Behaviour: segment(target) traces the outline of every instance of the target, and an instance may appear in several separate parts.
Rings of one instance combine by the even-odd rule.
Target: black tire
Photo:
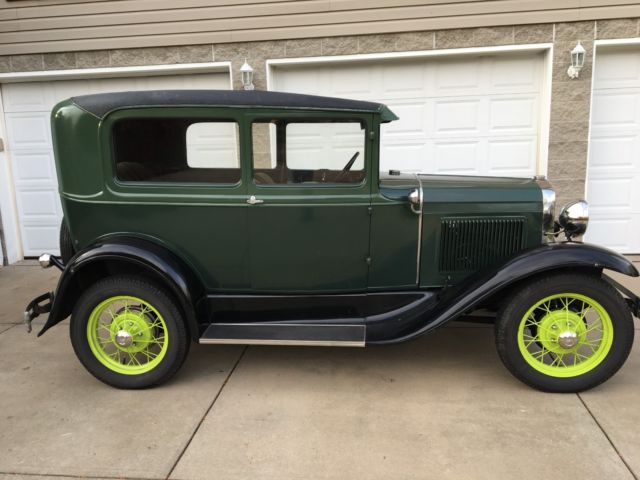
[[[76,304],[71,317],[70,334],[72,345],[77,356],[86,369],[99,380],[114,387],[124,389],[141,389],[159,385],[170,379],[181,367],[188,353],[190,342],[182,315],[175,303],[161,288],[142,277],[124,276],[116,276],[104,279],[94,284],[84,292]],[[125,374],[114,371],[108,367],[96,357],[89,344],[87,326],[92,312],[100,303],[110,298],[123,295],[132,296],[143,300],[154,307],[162,317],[166,325],[166,333],[169,339],[165,355],[156,367],[147,372],[136,374]]]
[[[61,223],[59,239],[59,245],[61,257],[64,264],[66,265],[69,261],[75,254],[75,249],[70,234],[68,227],[64,218],[63,218]]]
[[[628,306],[617,290],[599,276],[586,274],[555,274],[531,282],[516,290],[499,311],[495,327],[496,346],[502,362],[513,375],[527,385],[540,390],[550,392],[580,392],[594,387],[604,382],[614,375],[623,365],[629,354],[633,344],[634,330],[633,320]],[[613,328],[613,341],[610,349],[601,362],[585,373],[569,377],[557,377],[542,372],[530,365],[525,359],[518,345],[518,331],[521,321],[531,307],[544,298],[558,293],[572,293],[587,296],[599,303],[610,317]]]

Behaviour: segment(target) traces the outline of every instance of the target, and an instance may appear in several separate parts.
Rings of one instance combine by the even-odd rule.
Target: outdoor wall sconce
[[[249,65],[246,60],[240,69],[242,83],[245,90],[254,90],[253,77],[253,68]]]
[[[568,76],[572,79],[578,78],[580,71],[584,65],[586,51],[579,41],[578,43],[571,52],[571,65],[567,71]]]

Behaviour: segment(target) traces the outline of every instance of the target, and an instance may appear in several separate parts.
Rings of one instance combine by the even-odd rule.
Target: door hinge
[[[369,133],[369,138],[372,142],[375,138],[375,131],[371,130]]]
[[[372,215],[372,208],[370,205],[368,208],[367,206],[367,211],[370,216]]]
[[[366,257],[366,261],[367,265],[369,265],[370,267],[372,260],[371,262],[371,257]]]

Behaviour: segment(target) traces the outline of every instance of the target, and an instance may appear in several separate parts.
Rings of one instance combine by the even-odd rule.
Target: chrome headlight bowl
[[[583,200],[572,202],[562,207],[558,220],[558,222],[563,229],[568,239],[575,236],[581,236],[586,232],[589,220],[589,214],[588,203]]]

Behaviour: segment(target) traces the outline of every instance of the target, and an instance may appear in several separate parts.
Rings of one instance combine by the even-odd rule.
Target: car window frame
[[[372,169],[371,165],[372,147],[373,115],[366,113],[334,111],[324,111],[284,109],[265,112],[253,109],[247,112],[245,119],[247,134],[247,156],[248,164],[246,180],[250,192],[254,193],[261,190],[266,193],[270,190],[285,189],[292,194],[303,194],[317,190],[328,193],[345,193],[352,194],[356,192],[369,193],[371,184]],[[284,183],[262,184],[254,182],[253,147],[253,125],[256,121],[273,119],[291,120],[293,124],[297,120],[316,120],[320,123],[338,119],[348,121],[360,122],[364,124],[364,179],[358,183]]]
[[[246,169],[246,137],[244,117],[242,110],[236,108],[214,107],[170,107],[140,107],[121,109],[109,113],[101,123],[98,132],[99,137],[102,167],[105,188],[115,194],[165,195],[184,196],[211,195],[217,192],[220,196],[229,195],[246,195],[245,173]],[[149,181],[123,181],[117,178],[115,156],[113,145],[113,126],[121,120],[134,118],[159,118],[194,119],[198,122],[233,122],[237,123],[239,164],[240,172],[239,180],[234,183],[184,182]]]

